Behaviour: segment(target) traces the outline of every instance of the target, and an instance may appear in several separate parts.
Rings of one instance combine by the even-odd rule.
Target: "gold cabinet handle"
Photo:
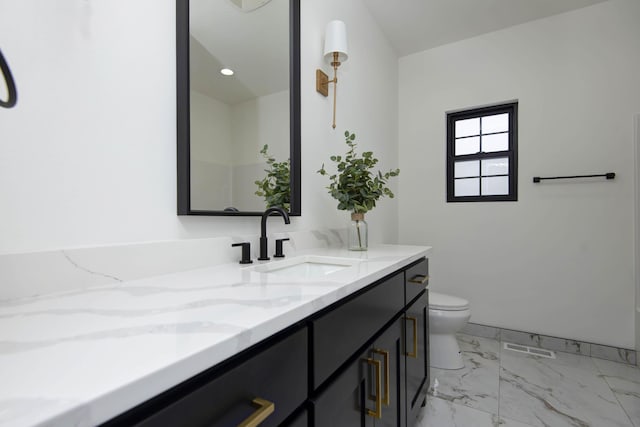
[[[413,358],[417,358],[418,356],[418,319],[415,317],[411,317],[407,316],[405,320],[411,321],[413,324],[413,351],[411,352],[406,352],[406,355]]]
[[[423,284],[429,280],[429,276],[427,275],[418,274],[418,275],[413,276],[412,278],[408,280],[408,282],[418,284]]]
[[[389,356],[389,352],[384,350],[378,349],[374,349],[373,352],[382,355],[384,359],[385,370],[384,379],[385,382],[384,395],[382,399],[383,403],[387,406],[391,405],[390,404],[390,369]]]
[[[250,416],[238,425],[238,427],[257,427],[267,418],[274,412],[275,408],[275,403],[260,398],[256,398],[251,402],[259,408]]]
[[[366,361],[369,365],[373,365],[376,369],[376,383],[375,381],[376,389],[376,407],[375,411],[367,408],[367,414],[375,418],[380,419],[382,418],[382,404],[381,381],[382,371],[381,362],[372,358],[367,358]]]

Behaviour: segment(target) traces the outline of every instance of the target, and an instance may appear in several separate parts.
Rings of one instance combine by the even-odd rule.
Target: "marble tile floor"
[[[418,427],[640,427],[640,369],[635,366],[574,354],[556,352],[556,359],[543,358],[503,349],[499,340],[459,334],[458,338],[465,362],[464,369],[454,371],[431,368],[432,383],[427,404],[420,416]]]

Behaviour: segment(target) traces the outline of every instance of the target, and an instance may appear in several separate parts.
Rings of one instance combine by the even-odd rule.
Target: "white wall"
[[[231,119],[233,143],[233,165],[251,164],[264,160],[259,152],[265,144],[269,144],[269,153],[279,159],[285,159],[289,157],[289,91],[287,90],[256,98],[231,106]]]
[[[265,177],[266,162],[260,151],[265,144],[269,145],[268,154],[276,158],[278,162],[284,161],[290,157],[289,132],[290,114],[289,110],[290,92],[285,90],[246,101],[232,106],[231,111],[231,123],[233,143],[233,205],[242,209],[257,211],[264,210],[265,206],[264,198],[255,195],[256,188],[255,181]]]
[[[255,195],[256,188],[255,181],[264,177],[266,165],[265,160],[260,151],[265,144],[269,144],[269,153],[281,162],[289,158],[289,91],[285,90],[253,99],[233,105],[226,104],[211,97],[191,90],[191,134],[191,198],[192,208],[198,210],[220,210],[232,206],[245,211],[259,211],[265,208],[264,198]]]
[[[20,0],[0,0],[0,38],[3,52],[12,67],[19,92],[17,108],[0,110],[0,191],[2,210],[0,217],[0,253],[6,253],[118,243],[259,233],[259,218],[176,217],[175,2],[171,0]],[[287,230],[307,230],[317,228],[346,226],[348,215],[336,212],[335,203],[323,188],[328,183],[315,172],[330,154],[345,150],[340,136],[346,128],[358,133],[364,149],[373,149],[382,160],[382,167],[397,167],[397,61],[393,51],[360,0],[302,0],[302,218],[295,218]],[[334,17],[348,22],[351,58],[340,70],[340,90],[338,94],[338,131],[330,128],[331,102],[315,92],[315,68],[330,68],[322,59],[323,27]],[[394,242],[397,238],[397,224],[397,202],[386,200],[369,216],[372,242]],[[285,228],[274,221],[273,232]]]
[[[301,0],[302,12],[302,123],[303,217],[310,224],[326,224],[333,227],[346,226],[350,214],[336,210],[337,202],[327,194],[328,179],[316,173],[323,163],[330,167],[329,155],[345,153],[344,130],[356,133],[360,152],[370,150],[380,159],[380,169],[398,168],[398,86],[398,65],[396,55],[361,0]],[[332,116],[332,84],[329,97],[324,97],[315,91],[315,70],[320,67],[331,76],[332,68],[322,58],[325,27],[328,22],[335,19],[343,20],[347,26],[349,49],[349,59],[338,68],[337,126],[334,131],[331,126]],[[365,216],[369,225],[369,243],[396,243],[398,234],[397,208],[399,200],[382,199],[374,210]],[[390,186],[395,190],[399,183],[391,181]]]
[[[191,159],[190,163],[191,171],[191,205],[194,210],[219,210],[232,205],[232,147],[231,108],[227,105],[208,96],[192,90],[190,94],[190,143]]]
[[[634,196],[633,133],[632,117],[640,108],[640,58],[638,51],[640,36],[640,3],[632,0],[614,0],[600,4],[400,58],[399,78],[400,192],[400,242],[405,243],[428,243],[434,246],[431,288],[468,298],[472,308],[472,322],[634,349],[633,210]],[[445,162],[446,158],[445,111],[514,99],[519,99],[519,202],[446,204]],[[615,181],[532,183],[532,177],[610,172],[617,172]]]

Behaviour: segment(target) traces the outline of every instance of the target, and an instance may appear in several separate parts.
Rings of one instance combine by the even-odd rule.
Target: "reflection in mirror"
[[[298,0],[188,0],[187,33],[179,24],[185,20],[180,8],[187,0],[178,0],[178,213],[205,215],[255,215],[271,205],[270,200],[291,199],[291,206],[285,206],[293,214],[299,214],[299,152],[299,39]],[[264,190],[270,168],[269,157],[279,164],[291,162],[291,176],[289,185],[279,185],[280,191],[286,190],[286,197],[267,197]],[[188,46],[188,55],[180,55],[181,45]],[[268,145],[268,156],[263,152]],[[187,76],[188,86],[183,84]],[[273,187],[278,185],[273,178]]]

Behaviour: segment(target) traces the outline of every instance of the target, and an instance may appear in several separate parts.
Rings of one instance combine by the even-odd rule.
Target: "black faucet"
[[[261,223],[260,251],[260,253],[258,260],[269,260],[268,254],[267,243],[267,233],[266,231],[267,219],[271,214],[276,213],[283,217],[285,224],[290,224],[290,219],[288,213],[279,207],[273,207],[266,209],[262,216]]]

